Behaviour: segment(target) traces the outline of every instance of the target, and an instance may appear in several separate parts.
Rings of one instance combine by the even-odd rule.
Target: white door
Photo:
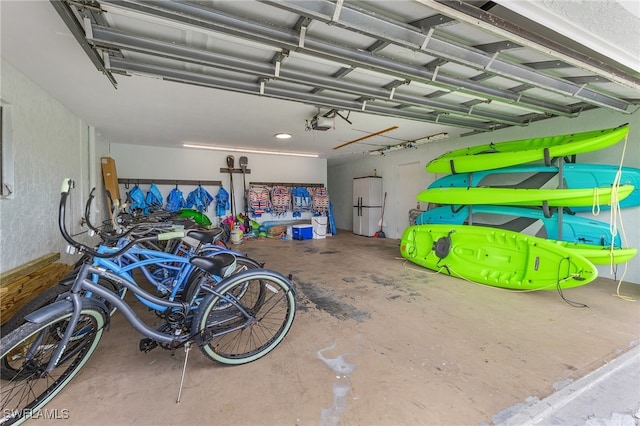
[[[397,208],[396,213],[397,222],[396,234],[395,238],[400,238],[405,229],[409,226],[409,211],[416,208],[418,203],[416,198],[418,194],[427,188],[429,179],[426,171],[421,162],[411,162],[413,163],[402,164],[398,166],[398,173],[396,183],[396,204]]]

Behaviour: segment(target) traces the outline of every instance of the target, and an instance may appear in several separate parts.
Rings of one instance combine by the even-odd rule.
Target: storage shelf
[[[221,186],[222,182],[218,180],[199,180],[171,179],[149,179],[127,178],[118,178],[118,183],[126,185],[137,184],[150,184],[154,183],[157,185],[192,185],[217,186]]]
[[[257,185],[273,187],[273,186],[296,187],[312,187],[316,188],[320,187],[324,187],[324,184],[320,183],[301,183],[279,182],[249,182],[250,185]]]

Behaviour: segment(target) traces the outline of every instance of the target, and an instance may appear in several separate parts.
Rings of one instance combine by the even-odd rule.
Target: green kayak
[[[583,256],[594,264],[599,265],[621,264],[630,260],[637,254],[638,248],[624,248],[618,247],[614,248],[584,244],[574,243],[563,241],[555,241],[555,243],[570,250],[573,253]]]
[[[212,223],[208,216],[203,213],[193,209],[182,209],[177,212],[176,217],[183,218],[190,218],[194,220],[198,225],[205,227],[210,227]]]
[[[553,241],[505,230],[478,226],[429,224],[410,226],[403,233],[400,250],[404,258],[426,268],[481,284],[517,290],[548,290],[563,289],[581,286],[593,281],[598,275],[597,268],[583,256],[557,244]]]
[[[470,205],[479,204],[504,205],[540,206],[546,201],[548,206],[557,207],[591,206],[596,205],[607,205],[611,203],[612,196],[616,195],[619,202],[630,195],[634,189],[634,185],[623,185],[614,188],[610,186],[606,187],[574,189],[536,189],[514,188],[484,187],[458,187],[430,188],[417,195],[417,201],[438,204]]]
[[[629,126],[627,124],[614,128],[562,135],[518,140],[486,144],[450,151],[436,158],[427,164],[426,171],[434,173],[463,173],[507,167],[542,160],[546,157],[551,158],[569,156],[599,150],[610,146],[624,139],[629,131]]]

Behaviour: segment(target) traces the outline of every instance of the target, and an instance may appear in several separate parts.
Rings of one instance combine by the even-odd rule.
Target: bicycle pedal
[[[139,350],[146,353],[149,352],[158,346],[157,342],[149,338],[145,338],[140,340],[139,345]]]

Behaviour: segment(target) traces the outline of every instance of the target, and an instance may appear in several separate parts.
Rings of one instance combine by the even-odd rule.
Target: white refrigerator
[[[383,190],[382,185],[382,178],[375,176],[354,178],[353,183],[353,233],[371,237],[380,229],[379,223],[382,217]]]

